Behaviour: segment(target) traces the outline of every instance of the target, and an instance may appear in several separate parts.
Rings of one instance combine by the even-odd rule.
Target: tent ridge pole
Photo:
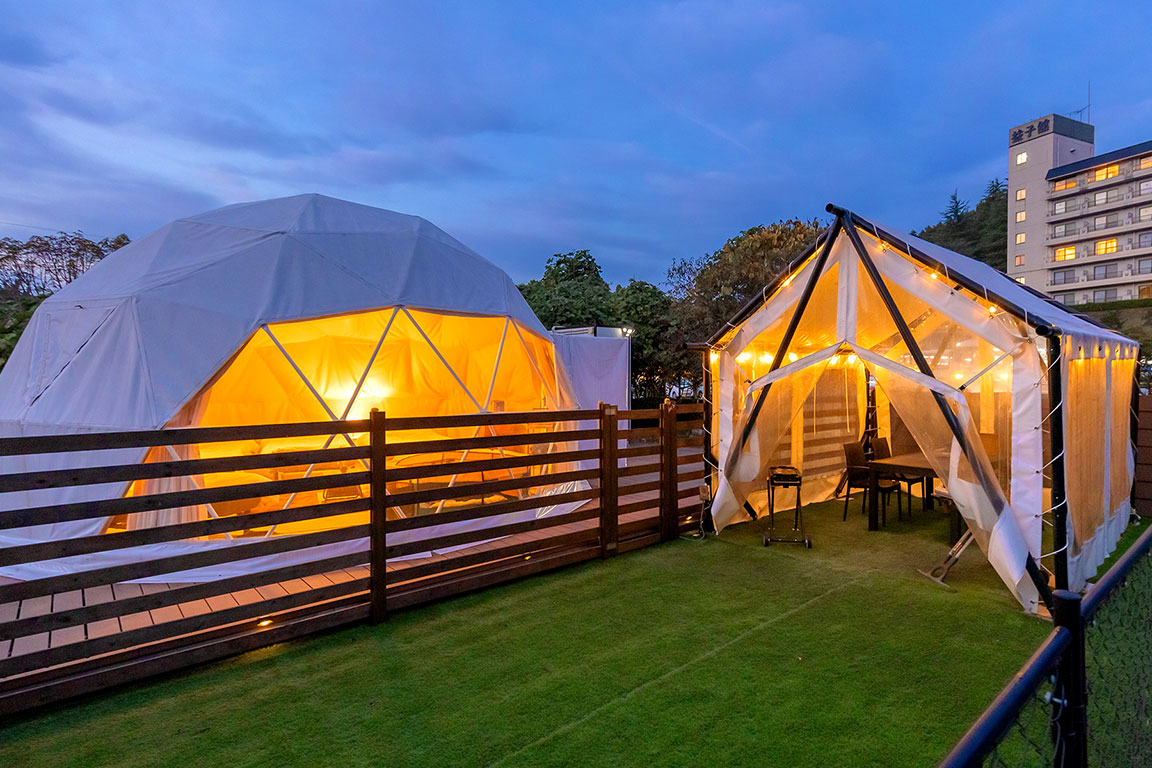
[[[927,362],[876,267],[856,231],[854,218],[850,211],[844,211],[839,214],[844,220],[844,229],[871,280],[921,373],[930,378],[936,378]],[[960,447],[961,451],[978,477],[985,481],[982,464],[974,460],[973,450],[964,435],[962,427],[942,394],[933,390],[933,397]],[[1026,569],[1042,600],[1050,610],[1053,604],[1051,590],[1041,570],[1029,552],[1025,563]],[[994,509],[997,515],[1002,514],[1002,509]]]
[[[813,270],[798,301],[797,308],[790,319],[778,351],[771,363],[767,376],[779,368],[786,354],[819,278],[838,234],[841,229],[847,230],[841,216],[837,216],[813,266]],[[733,471],[737,457],[746,444],[771,385],[769,384],[760,390],[755,403],[743,426],[739,440],[730,453],[725,468],[726,473]]]

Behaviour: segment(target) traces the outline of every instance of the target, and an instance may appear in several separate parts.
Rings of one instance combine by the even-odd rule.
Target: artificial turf
[[[438,766],[634,766],[765,765],[800,766],[924,766],[938,761],[1048,632],[1051,625],[1023,613],[973,546],[948,578],[956,591],[943,590],[914,571],[937,563],[947,549],[945,518],[918,508],[912,522],[890,519],[886,530],[868,534],[856,500],[846,523],[836,502],[811,506],[805,511],[816,546],[760,545],[761,522],[728,528],[719,538],[685,539],[392,615],[382,626],[359,626],[261,650],[223,662],[27,716],[0,727],[0,765],[25,766]]]

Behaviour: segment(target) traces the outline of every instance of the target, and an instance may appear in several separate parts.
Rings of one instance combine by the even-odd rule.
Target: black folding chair
[[[868,495],[871,484],[871,470],[861,443],[854,441],[842,444],[846,463],[844,488],[845,498],[843,518],[846,522],[850,497],[854,488],[865,491],[863,509],[867,509]],[[881,476],[878,485],[881,505],[882,521],[886,525],[886,509],[893,490],[897,495],[898,514],[901,509],[898,483]]]

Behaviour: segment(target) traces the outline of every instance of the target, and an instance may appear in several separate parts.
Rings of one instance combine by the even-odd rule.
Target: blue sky
[[[786,3],[709,0],[674,2],[493,3],[275,2],[5,2],[0,14],[0,223],[0,235],[26,237],[39,231],[14,224],[138,237],[174,218],[237,202],[313,191],[427,217],[522,280],[538,276],[551,253],[588,247],[614,283],[633,277],[661,282],[671,259],[710,252],[743,228],[784,218],[817,216],[830,200],[900,228],[913,229],[933,222],[953,188],[974,202],[990,177],[1007,175],[1007,129],[1040,115],[1082,107],[1090,81],[1099,152],[1152,138],[1152,91],[1147,50],[1152,38],[1152,3]]]

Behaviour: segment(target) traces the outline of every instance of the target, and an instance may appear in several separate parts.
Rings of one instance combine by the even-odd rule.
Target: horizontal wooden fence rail
[[[307,423],[2,438],[0,443],[0,526],[9,544],[0,550],[0,598],[0,715],[367,618],[382,620],[394,610],[675,538],[698,520],[698,485],[707,476],[701,450],[703,407],[667,402],[656,409],[509,412],[413,418],[374,413],[367,419]],[[50,537],[30,526],[64,525]]]

